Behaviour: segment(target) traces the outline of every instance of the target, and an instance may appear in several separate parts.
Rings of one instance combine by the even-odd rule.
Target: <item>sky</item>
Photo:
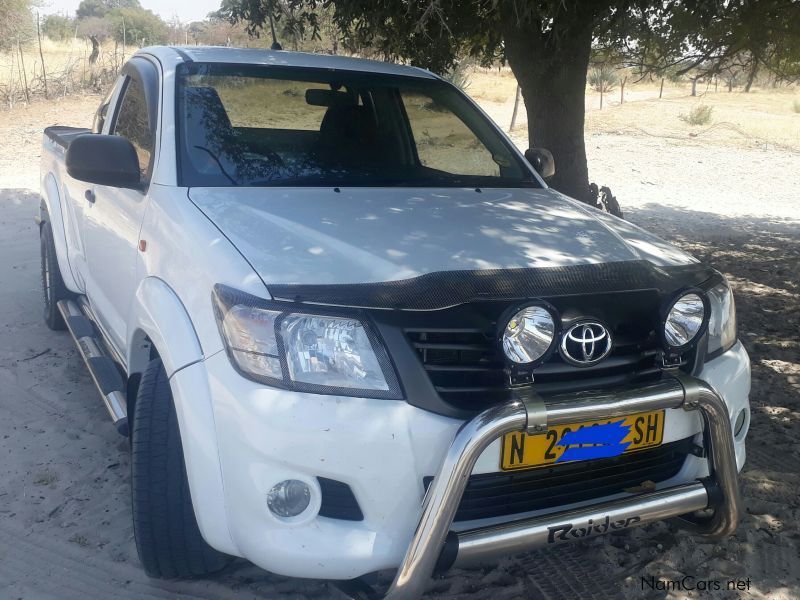
[[[175,14],[183,22],[202,20],[208,13],[218,9],[222,0],[140,0],[140,4],[146,9],[153,11],[164,19],[169,21]],[[42,0],[40,10],[43,14],[60,13],[73,16],[81,0]]]

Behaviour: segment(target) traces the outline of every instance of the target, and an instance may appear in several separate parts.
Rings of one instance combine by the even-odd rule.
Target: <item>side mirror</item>
[[[85,182],[121,188],[139,188],[141,178],[138,157],[134,148],[129,140],[116,135],[84,134],[72,140],[66,152],[66,169],[69,175],[75,179]]]
[[[524,152],[524,156],[537,172],[544,178],[552,177],[555,173],[555,165],[553,155],[549,150],[542,148],[530,148]]]

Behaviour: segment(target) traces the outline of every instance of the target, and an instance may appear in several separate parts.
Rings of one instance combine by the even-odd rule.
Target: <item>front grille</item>
[[[454,520],[465,521],[512,515],[532,511],[559,507],[578,502],[592,500],[620,493],[648,482],[659,483],[677,475],[693,445],[692,439],[688,438],[680,441],[668,443],[656,448],[638,451],[612,458],[577,462],[516,472],[471,475]],[[425,477],[424,484],[426,489],[434,478]]]
[[[478,409],[507,398],[510,380],[499,344],[486,332],[479,329],[418,329],[408,328],[406,332],[437,392],[444,401],[467,410]],[[616,343],[610,355],[596,365],[588,367],[578,367],[568,364],[556,353],[546,362],[533,371],[533,387],[537,392],[547,394],[602,388],[656,377],[662,372],[657,363],[659,352],[654,348],[644,348],[639,344]]]
[[[580,318],[595,318],[606,326],[612,334],[613,348],[610,354],[597,364],[587,367],[574,366],[564,361],[556,351],[543,363],[528,373],[523,373],[513,382],[498,339],[499,324],[506,319],[511,308],[507,302],[478,302],[449,309],[406,316],[402,327],[440,398],[450,405],[461,410],[476,411],[508,399],[512,385],[531,385],[535,391],[544,394],[564,393],[644,382],[659,377],[662,372],[660,343],[656,334],[659,298],[645,292],[631,292],[603,298],[589,297],[549,299],[557,308],[564,319],[564,327]],[[689,364],[692,358],[688,354],[681,357],[680,367]]]

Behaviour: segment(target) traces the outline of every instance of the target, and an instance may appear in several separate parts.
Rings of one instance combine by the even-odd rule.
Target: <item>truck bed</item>
[[[44,129],[44,135],[60,146],[66,149],[74,138],[84,134],[91,133],[91,129],[87,128],[64,126],[51,126]]]

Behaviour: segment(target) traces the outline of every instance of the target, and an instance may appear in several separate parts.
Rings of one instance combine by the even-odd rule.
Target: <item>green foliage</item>
[[[111,36],[117,41],[133,46],[138,45],[166,43],[168,39],[168,32],[167,27],[163,20],[151,11],[143,8],[138,0],[82,0],[76,12],[80,35],[94,35],[101,39]]]
[[[591,69],[588,75],[587,81],[592,89],[598,92],[608,93],[611,92],[618,81],[618,78],[614,70],[610,67],[606,65],[601,65],[600,67]]]
[[[793,102],[793,111],[796,113],[800,113],[800,100],[796,99]]]
[[[31,38],[35,33],[35,23],[33,15],[31,11],[31,4],[30,0],[0,0],[0,50],[6,50],[16,45],[18,41],[24,42]]]
[[[142,9],[139,0],[82,0],[76,11],[76,18],[81,19],[91,17],[97,17],[102,18],[115,9]]]
[[[691,109],[688,115],[684,114],[679,115],[680,119],[692,125],[707,125],[711,120],[713,109],[711,106],[701,104]]]
[[[75,36],[76,31],[76,24],[75,20],[69,17],[57,14],[50,14],[43,18],[41,26],[42,34],[53,40],[58,41],[67,40]]]
[[[111,25],[111,34],[117,42],[124,42],[129,45],[136,45],[140,46],[166,43],[168,36],[167,26],[162,19],[151,11],[144,9],[140,8],[115,8],[108,13],[106,18]]]
[[[455,67],[443,75],[443,78],[447,81],[465,92],[470,86],[471,82],[468,70],[470,65],[468,61],[460,61]]]

